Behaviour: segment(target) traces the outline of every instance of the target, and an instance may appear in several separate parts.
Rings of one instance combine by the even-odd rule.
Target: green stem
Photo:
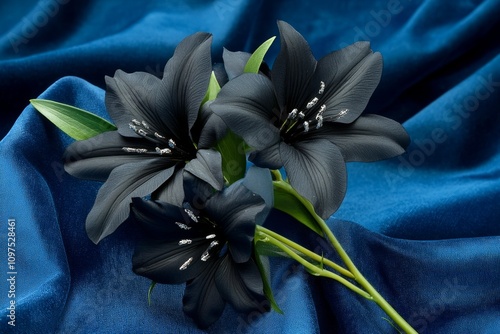
[[[315,216],[316,220],[339,255],[349,270],[354,276],[355,281],[371,295],[373,301],[378,304],[393,321],[403,330],[407,333],[417,334],[416,330],[411,327],[406,321],[378,292],[366,279],[356,267],[339,242],[324,220],[315,213],[310,213]]]
[[[348,270],[344,268],[330,260],[311,251],[304,247],[288,239],[277,233],[262,226],[256,226],[256,231],[265,233],[267,235],[272,237],[282,243],[294,249],[303,254],[307,257],[313,260],[324,264],[335,270],[341,274],[350,278],[354,278],[354,275]]]
[[[339,275],[319,267],[309,262],[295,252],[288,246],[263,231],[259,231],[260,237],[271,243],[282,250],[290,257],[298,262],[306,268],[310,272],[314,275],[333,279],[342,284],[353,291],[366,298],[371,300],[372,296],[368,293],[347,280]]]

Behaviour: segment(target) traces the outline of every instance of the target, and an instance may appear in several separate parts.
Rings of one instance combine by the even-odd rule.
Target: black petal
[[[164,240],[152,239],[148,239],[138,244],[133,257],[133,269],[134,273],[148,278],[156,282],[164,284],[177,284],[185,282],[199,276],[202,271],[207,267],[213,266],[217,258],[213,256],[202,262],[201,257],[208,245],[204,238],[196,239],[180,239],[173,242],[168,242]],[[180,245],[179,243],[187,240],[191,240],[191,244]]]
[[[248,159],[257,166],[264,168],[274,169],[278,169],[282,167],[283,163],[281,157],[279,148],[282,142],[278,142],[268,147],[257,151],[250,152]]]
[[[211,35],[206,33],[196,33],[184,39],[177,47],[173,56],[167,63],[164,70],[163,83],[162,89],[166,94],[162,96],[166,99],[161,103],[166,105],[165,110],[162,110],[161,116],[165,124],[168,124],[169,128],[176,137],[184,142],[188,141],[190,131],[196,121],[201,102],[206,93],[212,69],[210,45],[212,41]]]
[[[263,293],[263,284],[261,275],[254,261],[250,257],[249,261],[242,263],[235,263],[231,261],[230,257],[225,256],[218,267],[215,278],[216,285],[223,299],[230,303],[238,312],[249,312],[257,310],[263,313],[269,311],[269,304]]]
[[[239,51],[235,52],[230,51],[224,48],[222,57],[224,62],[224,67],[227,74],[229,81],[240,75],[244,73],[244,68],[246,64],[251,56],[251,53],[243,52]]]
[[[326,122],[330,116],[335,119],[335,122],[344,123],[350,123],[356,119],[364,110],[372,94],[380,81],[382,70],[382,58],[380,52],[373,53],[368,42],[357,42],[340,50],[333,52],[319,60],[316,70],[310,85],[309,90],[316,93],[322,80],[325,84],[325,90],[317,105],[326,104],[326,109],[323,114]],[[338,113],[344,109],[348,109],[348,113],[339,118],[335,117]]]
[[[410,141],[409,137],[402,125],[395,121],[378,115],[369,114],[360,116],[354,123],[348,124],[326,124],[317,135],[329,140],[337,146],[338,146],[344,157],[345,161],[355,161],[370,162],[393,157],[404,153]]]
[[[328,140],[319,138],[301,141],[296,143],[292,146],[282,143],[281,148],[281,155],[284,161],[284,166],[290,183],[298,192],[312,203],[317,214],[326,219],[338,209],[345,195],[346,189],[346,167],[341,153],[337,147]]]
[[[274,114],[276,103],[273,86],[269,79],[262,75],[246,73],[228,82],[221,90],[216,100],[212,103],[210,107],[215,114],[219,115],[230,129],[245,140],[247,144],[256,149],[262,149],[277,143],[280,139],[279,129],[272,124],[280,116]]]
[[[232,257],[235,262],[244,262],[248,260],[251,254],[252,248],[252,241],[254,237],[255,230],[256,218],[265,208],[265,202],[257,195],[252,192],[244,186],[240,182],[236,182],[222,192],[217,193],[207,201],[207,205],[204,211],[208,217],[218,224],[228,242],[229,251]]]
[[[152,199],[172,204],[180,207],[184,201],[185,196],[183,191],[184,187],[183,185],[184,167],[179,163],[175,168],[174,172],[172,177],[171,177],[155,191],[152,193],[151,197]]]
[[[101,239],[115,231],[118,226],[126,219],[129,214],[129,206],[132,197],[141,197],[151,193],[172,176],[174,167],[166,168],[164,159],[159,158],[136,163],[125,164],[114,169],[109,176],[108,180],[103,184],[98,193],[93,207],[87,217],[86,224],[86,228],[88,236],[94,243],[98,243]]]
[[[162,89],[162,84],[161,80],[151,74],[143,72],[126,73],[118,69],[113,77],[106,76],[105,79],[107,86],[105,98],[106,107],[111,117],[115,123],[121,135],[129,137],[141,137],[129,128],[129,123],[134,119],[145,122],[157,132],[165,136],[172,136],[167,127],[164,126],[162,119],[160,115],[167,107],[168,100],[164,97],[165,93]]]
[[[190,173],[204,181],[212,186],[215,190],[221,190],[224,184],[224,179],[222,173],[222,158],[220,153],[214,150],[210,149],[201,149],[197,151],[196,158],[187,163],[184,170]]]
[[[281,49],[274,63],[272,70],[272,78],[278,99],[279,105],[281,110],[287,109],[290,111],[294,108],[301,108],[301,104],[308,98],[306,89],[310,79],[314,72],[317,63],[308,44],[302,36],[291,26],[287,22],[279,21],[278,26],[280,31],[281,41]]]
[[[215,273],[221,260],[220,258],[218,262],[211,266],[206,268],[200,275],[187,283],[183,299],[183,310],[188,316],[192,317],[198,326],[203,329],[208,327],[220,318],[225,306],[225,302],[222,298],[215,284]]]
[[[193,135],[193,139],[198,143],[198,149],[210,148],[215,146],[226,134],[228,129],[225,123],[218,115],[214,114],[210,107],[212,101],[210,101],[205,103],[202,107],[198,118],[192,131]]]
[[[64,153],[63,158],[65,171],[73,176],[81,178],[101,181],[105,181],[113,169],[123,164],[143,161],[146,159],[157,158],[141,154],[126,153],[122,148],[125,147],[151,149],[151,144],[142,139],[129,138],[121,136],[117,131],[110,131],[98,135],[87,140],[77,141],[71,144]]]

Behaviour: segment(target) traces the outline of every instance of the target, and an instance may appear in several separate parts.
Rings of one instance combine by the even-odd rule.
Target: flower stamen
[[[191,244],[192,242],[192,240],[190,239],[183,239],[179,241],[178,244],[180,245],[184,245]]]
[[[210,250],[219,244],[217,240],[213,240],[202,255],[200,259],[203,261],[207,261],[210,257]]]
[[[184,270],[188,268],[188,267],[191,263],[193,261],[193,257],[191,257],[180,266],[179,270]]]

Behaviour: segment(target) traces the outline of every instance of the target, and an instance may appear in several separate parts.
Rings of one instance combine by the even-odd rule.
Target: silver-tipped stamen
[[[180,228],[184,230],[188,230],[192,228],[190,227],[185,224],[179,222],[175,222],[176,225]]]
[[[211,249],[217,245],[218,245],[218,241],[217,240],[213,240],[208,247],[202,255],[201,258],[202,261],[207,261],[210,257],[210,253],[209,253]]]
[[[318,92],[319,95],[320,93],[320,95],[324,93],[325,88],[325,84],[322,80],[320,83],[320,88]]]
[[[167,148],[161,149],[158,147],[155,148],[156,152],[160,155],[169,154],[171,153],[171,150]]]
[[[160,139],[165,139],[165,137],[156,132],[155,131],[154,136]]]
[[[129,123],[129,128],[133,130],[133,131],[137,133],[138,129],[137,126],[132,123]]]
[[[298,115],[300,119],[303,119],[305,116],[304,112],[302,111],[300,111]]]
[[[132,119],[131,122],[135,125],[140,126],[141,125],[141,121],[140,123],[137,119]]]
[[[174,140],[173,139],[169,139],[168,144],[171,149],[174,149],[176,146],[176,144]]]
[[[318,129],[322,127],[323,123],[323,116],[321,115],[317,115],[319,116],[316,116],[317,123],[316,125],[316,129]]]
[[[194,215],[193,211],[189,209],[184,209],[184,210],[191,220],[192,220],[197,223],[198,222],[198,218]]]
[[[344,109],[340,111],[338,115],[338,117],[342,117],[346,115],[349,110],[350,109]]]
[[[326,106],[324,103],[320,108],[319,113],[318,111],[318,115],[320,115],[326,110]]]
[[[290,119],[295,119],[297,116],[298,109],[295,108],[289,113],[287,118]]]
[[[187,268],[191,263],[193,261],[193,257],[191,257],[180,266],[179,270],[183,270],[187,269]]]
[[[122,150],[128,153],[146,153],[147,151],[147,149],[141,148],[122,147]]]
[[[183,239],[179,241],[178,244],[180,245],[184,245],[191,244],[192,242],[192,240],[190,239]]]
[[[207,234],[206,239],[212,239],[216,237],[216,234],[209,234],[211,235],[208,235]]]
[[[140,135],[144,137],[148,136],[147,135],[147,132],[143,129],[138,129],[136,132]]]
[[[314,97],[311,101],[307,103],[306,108],[306,109],[310,109],[317,103],[319,99],[316,97]]]
[[[304,132],[308,132],[309,130],[309,123],[310,122],[306,121],[303,123],[304,131]]]
[[[144,121],[142,121],[141,124],[142,124],[144,128],[149,129],[150,129],[149,125]]]

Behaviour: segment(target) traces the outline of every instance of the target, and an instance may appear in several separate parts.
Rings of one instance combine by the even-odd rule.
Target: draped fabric
[[[118,69],[159,74],[179,41],[198,30],[213,33],[213,62],[222,62],[222,49],[251,52],[266,39],[278,34],[276,20],[286,20],[306,38],[317,58],[359,40],[369,40],[373,49],[382,53],[384,60],[383,77],[365,112],[387,116],[403,123],[412,140],[406,154],[383,162],[348,164],[348,191],[341,207],[327,222],[362,273],[419,333],[500,333],[500,39],[500,4],[497,0],[439,1],[395,0],[339,2],[314,0],[304,1],[195,0],[183,1],[119,1],[23,0],[0,2],[0,95],[1,99],[0,150],[0,276],[0,333],[202,333],[182,311],[183,285],[156,285],[148,305],[149,280],[131,273],[131,259],[138,228],[125,224],[96,246],[86,237],[85,220],[101,183],[76,179],[64,173],[61,156],[71,140],[28,104],[31,98],[43,98],[73,105],[109,119],[104,104],[104,75],[112,75]],[[239,314],[227,306],[220,320],[206,331],[213,333],[396,333],[386,315],[373,303],[328,279],[313,277],[292,261],[272,258],[272,282],[276,300],[284,313]],[[269,227],[335,260],[335,252],[323,241],[279,212],[273,212],[266,223]],[[276,42],[265,57],[271,66],[280,46]]]

